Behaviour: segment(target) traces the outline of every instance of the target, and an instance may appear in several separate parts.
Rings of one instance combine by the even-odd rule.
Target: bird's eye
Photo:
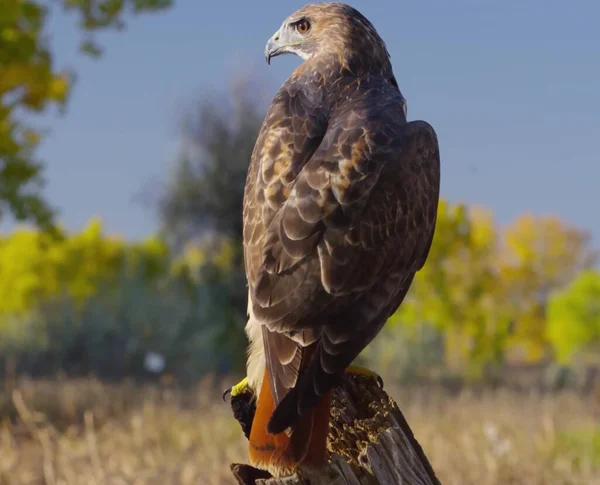
[[[309,31],[310,27],[310,23],[306,20],[303,19],[296,24],[296,31],[302,35],[304,35]]]

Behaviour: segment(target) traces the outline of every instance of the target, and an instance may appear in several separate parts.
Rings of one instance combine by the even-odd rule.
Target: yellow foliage
[[[183,276],[184,275],[197,283],[200,281],[201,274],[200,270],[206,264],[212,264],[219,270],[226,273],[232,270],[237,262],[240,250],[232,240],[225,238],[221,238],[217,240],[208,239],[203,241],[190,243],[184,249],[181,255],[174,259],[171,265],[171,274]]]
[[[507,320],[496,294],[499,284],[495,264],[497,236],[492,214],[481,208],[469,209],[461,204],[453,205],[441,199],[438,209],[437,227],[429,257],[424,267],[416,276],[408,297],[398,313],[392,317],[393,321],[417,324],[425,323],[432,324],[443,332],[445,337],[447,363],[452,367],[461,368],[469,362],[475,362],[474,369],[480,369],[480,365],[497,354],[496,347],[506,334]]]
[[[571,281],[583,270],[592,266],[596,259],[596,253],[589,249],[590,237],[588,233],[565,223],[558,218],[553,216],[535,217],[531,214],[525,214],[505,229],[498,256],[500,277],[504,284],[503,301],[513,316],[515,324],[511,342],[522,348],[530,360],[538,360],[543,356],[548,343],[546,335],[546,308],[549,297],[553,292],[562,288]]]
[[[72,78],[70,73],[57,67],[48,40],[47,23],[51,9],[63,9],[79,15],[79,27],[87,33],[80,49],[89,54],[97,54],[99,49],[90,34],[98,30],[122,25],[124,13],[132,9],[138,13],[145,11],[159,11],[170,6],[173,2],[169,0],[122,0],[97,2],[93,0],[61,0],[53,2],[37,0],[0,0],[0,160],[3,166],[2,189],[0,193],[0,212],[4,213],[8,210],[20,220],[33,220],[38,227],[53,230],[53,210],[45,202],[40,193],[39,176],[41,172],[41,162],[36,159],[34,150],[40,139],[40,133],[31,126],[31,112],[43,112],[51,106],[64,107],[71,88]]]
[[[524,215],[503,231],[498,231],[490,212],[477,207],[469,208],[461,204],[454,205],[440,199],[436,232],[428,260],[416,277],[410,292],[401,308],[391,319],[391,323],[432,324],[445,334],[446,360],[450,366],[461,367],[470,366],[476,373],[479,366],[487,362],[501,359],[507,349],[513,347],[520,349],[527,360],[536,361],[543,357],[548,347],[546,307],[551,292],[562,287],[595,261],[595,254],[589,248],[589,235],[553,217],[535,217],[530,214]]]
[[[68,94],[70,86],[70,80],[69,76],[65,73],[61,73],[55,76],[54,76],[50,84],[48,93],[50,98],[56,100],[65,100]]]
[[[77,301],[82,301],[94,293],[100,284],[113,280],[131,267],[143,268],[147,277],[153,277],[168,267],[168,252],[165,245],[153,238],[138,244],[128,245],[120,238],[104,236],[102,226],[99,220],[93,218],[80,233],[56,240],[39,231],[27,229],[17,229],[11,235],[0,238],[0,313],[20,313],[29,311],[36,303],[65,294],[72,296]]]
[[[503,231],[498,230],[489,211],[440,200],[437,228],[427,263],[417,275],[404,303],[396,314],[391,317],[391,326],[399,323],[411,325],[416,329],[423,324],[433,325],[443,333],[446,366],[473,376],[480,376],[485,364],[500,361],[509,350],[517,350],[529,360],[535,361],[545,357],[550,343],[566,355],[561,346],[561,335],[575,335],[570,341],[577,342],[589,339],[565,331],[564,324],[574,328],[573,319],[565,317],[578,294],[580,312],[589,322],[594,319],[589,295],[597,294],[597,277],[582,290],[574,291],[566,303],[554,304],[554,319],[549,333],[547,311],[549,298],[594,262],[595,255],[589,248],[589,238],[585,233],[554,218],[524,215]],[[188,246],[179,258],[172,260],[166,245],[154,237],[131,245],[119,238],[103,235],[101,222],[93,218],[81,232],[56,239],[40,231],[20,229],[0,239],[0,314],[29,312],[39,302],[66,294],[80,302],[96,292],[101,284],[111,283],[123,273],[132,270],[140,271],[144,279],[152,279],[160,275],[184,276],[184,282],[198,283],[199,278],[215,276],[200,271],[206,263],[226,278],[240,263],[240,249],[230,240],[206,241]]]

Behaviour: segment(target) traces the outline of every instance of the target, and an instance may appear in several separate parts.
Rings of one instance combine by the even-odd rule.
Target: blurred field
[[[138,387],[130,383],[111,386],[92,380],[22,381],[0,395],[0,411],[3,417],[0,438],[0,484],[139,484],[230,484],[229,462],[246,460],[245,442],[237,423],[230,417],[228,406],[219,399],[219,391],[226,385],[208,379],[192,390],[186,391],[155,387]],[[600,484],[600,425],[597,405],[591,397],[583,397],[571,392],[545,396],[505,391],[464,392],[453,396],[440,389],[388,390],[397,400],[443,484],[516,484],[541,485]]]

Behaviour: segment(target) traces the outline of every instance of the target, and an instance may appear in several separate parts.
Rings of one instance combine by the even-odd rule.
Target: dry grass
[[[232,461],[246,461],[246,447],[239,428],[218,396],[222,384],[206,381],[192,391],[176,391],[156,388],[137,388],[130,384],[107,386],[92,380],[47,382],[20,382],[13,392],[0,394],[0,414],[6,417],[0,429],[0,484],[69,484],[158,484],[230,484],[229,465]],[[452,397],[440,391],[392,391],[414,431],[444,485],[479,485],[514,484],[541,485],[600,484],[600,425],[590,399],[571,393],[549,396],[524,395],[506,391],[486,392],[478,396],[468,393]]]

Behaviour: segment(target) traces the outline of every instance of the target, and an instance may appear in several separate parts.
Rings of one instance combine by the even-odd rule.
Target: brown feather
[[[405,102],[393,75],[385,46],[365,18],[357,16],[344,32],[327,40],[331,54],[316,55],[297,69],[279,90],[266,116],[251,159],[244,198],[244,254],[253,315],[264,327],[265,356],[275,399],[278,404],[269,425],[270,432],[282,432],[316,404],[338,380],[342,372],[379,331],[404,298],[415,275],[427,258],[435,227],[440,181],[440,169],[437,137],[431,125],[421,121],[406,123]],[[335,14],[338,7],[327,6],[304,11],[307,16],[326,11]],[[309,344],[314,351],[309,359],[304,351]],[[310,331],[310,340],[297,337]],[[361,31],[363,36],[346,37]]]

